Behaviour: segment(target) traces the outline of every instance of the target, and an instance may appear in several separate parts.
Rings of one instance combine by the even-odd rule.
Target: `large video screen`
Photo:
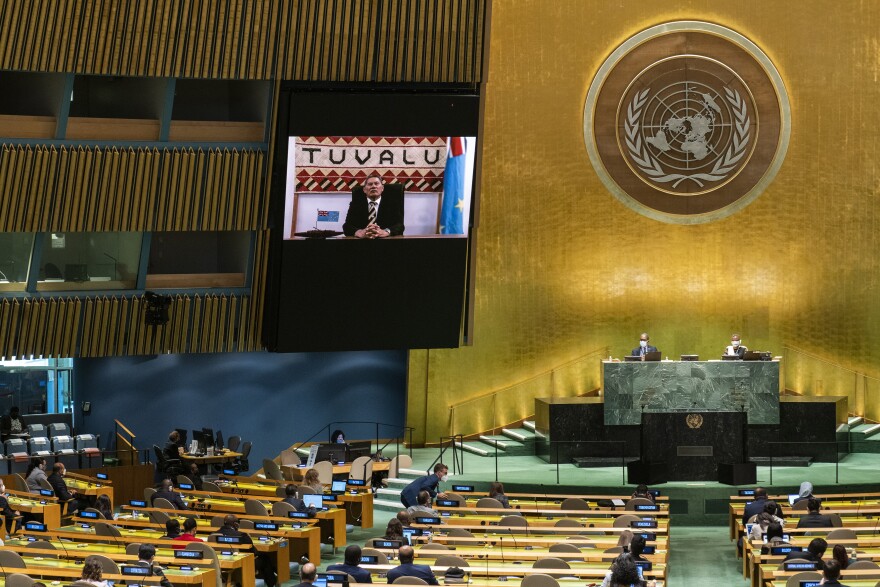
[[[343,233],[347,218],[349,227],[363,228],[363,217],[358,224],[356,205],[348,216],[353,193],[371,177],[378,177],[382,186],[378,197],[380,214],[383,203],[382,196],[397,197],[391,187],[397,187],[403,196],[403,236],[450,234],[466,235],[469,223],[474,172],[475,137],[325,136],[289,136],[283,229],[285,239],[292,239],[311,230],[328,230]]]
[[[338,89],[315,92],[295,88],[281,91],[275,147],[272,211],[272,237],[264,328],[267,349],[281,352],[459,347],[466,313],[470,244],[476,207],[479,158],[479,96],[471,91],[446,93],[436,91],[366,92]]]

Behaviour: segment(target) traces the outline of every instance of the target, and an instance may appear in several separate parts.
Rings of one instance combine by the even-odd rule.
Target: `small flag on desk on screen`
[[[463,224],[465,203],[464,182],[466,156],[465,155],[465,139],[461,137],[449,137],[448,150],[443,180],[443,193],[440,220],[440,234],[464,234]]]
[[[334,211],[318,210],[317,221],[320,222],[338,222],[339,218],[339,211]]]

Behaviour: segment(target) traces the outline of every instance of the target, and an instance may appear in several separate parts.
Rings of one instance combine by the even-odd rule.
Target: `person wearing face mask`
[[[741,344],[740,334],[733,334],[731,337],[731,344],[725,348],[725,355],[730,356],[736,356],[742,359],[748,348]]]
[[[657,347],[650,345],[649,341],[650,339],[648,333],[643,333],[640,335],[639,346],[631,351],[631,356],[635,356],[644,357],[648,353],[653,352],[657,352],[660,350]]]
[[[333,431],[331,435],[330,442],[334,444],[346,444],[344,432],[338,429]]]
[[[433,470],[433,474],[423,476],[416,479],[407,486],[401,493],[401,501],[404,506],[408,508],[414,506],[419,505],[418,496],[421,491],[427,491],[431,498],[438,497],[442,499],[446,498],[446,493],[438,493],[438,486],[440,482],[445,482],[448,477],[448,468],[445,464],[437,463]]]

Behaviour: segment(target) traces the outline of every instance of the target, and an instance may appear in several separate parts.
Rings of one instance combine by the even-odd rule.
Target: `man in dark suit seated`
[[[175,509],[185,510],[189,508],[187,506],[183,501],[179,493],[173,491],[173,485],[171,479],[164,479],[162,482],[161,489],[151,496],[151,506],[155,507],[154,504],[156,498],[163,498],[169,501],[173,505]]]
[[[748,348],[741,344],[741,339],[739,334],[733,334],[731,337],[731,344],[725,348],[724,354],[728,356],[736,356],[741,359],[745,354],[748,350]]]
[[[372,583],[370,572],[359,567],[361,556],[361,547],[357,545],[350,545],[345,549],[344,560],[344,564],[334,564],[327,567],[327,572],[342,572],[352,576],[359,583]]]
[[[88,502],[86,497],[74,492],[70,492],[63,478],[66,473],[66,469],[63,463],[59,462],[53,465],[53,473],[48,476],[47,480],[53,488],[54,494],[62,503],[68,503],[66,512],[72,513],[86,506]]]
[[[138,550],[138,560],[134,564],[138,566],[150,568],[152,576],[160,577],[160,583],[161,587],[173,587],[172,583],[165,576],[163,568],[157,564],[153,563],[156,552],[156,547],[151,544],[141,544]]]
[[[12,510],[6,497],[6,490],[4,482],[0,478],[0,512],[5,520],[6,533],[11,535],[14,531],[13,526],[17,516],[19,515],[17,511]]]
[[[800,518],[796,528],[828,528],[833,527],[831,517],[820,513],[821,507],[821,501],[814,497],[808,500],[808,514]]]
[[[371,175],[362,186],[356,186],[352,192],[352,197],[343,227],[343,231],[346,236],[371,239],[402,235],[404,231],[404,199],[403,186],[399,184],[389,184],[387,192],[381,178],[377,175]]]
[[[765,507],[768,502],[768,496],[765,488],[756,486],[753,501],[746,504],[744,511],[742,522],[744,526],[751,517],[759,514],[765,511]],[[783,517],[781,508],[777,503],[774,515],[781,518]]]
[[[310,587],[314,582],[317,576],[317,567],[313,563],[309,562],[303,565],[300,570],[300,576],[301,582],[294,587]]]
[[[639,347],[633,349],[630,356],[637,356],[644,357],[647,353],[654,352],[658,351],[657,347],[650,345],[649,341],[650,339],[648,333],[642,333],[640,336]]]
[[[399,548],[399,555],[400,563],[397,567],[390,569],[387,575],[388,583],[392,583],[398,578],[402,576],[411,576],[421,578],[431,585],[439,585],[439,584],[429,565],[419,565],[413,564],[414,556],[414,549],[410,546],[406,545]]]
[[[254,562],[255,568],[261,575],[267,587],[274,587],[277,582],[277,574],[271,559],[265,554],[257,551],[250,536],[246,533],[240,531],[238,518],[232,514],[227,514],[224,519],[224,523],[218,531],[221,535],[239,538],[242,545],[250,545],[250,549],[245,552],[251,552],[255,557]]]
[[[800,552],[794,551],[787,554],[784,560],[801,559],[822,563],[822,558],[827,548],[827,542],[821,538],[814,538],[808,546],[807,551]]]
[[[314,507],[306,507],[305,502],[301,499],[297,497],[297,486],[289,483],[285,488],[285,496],[284,502],[294,507],[299,512],[304,512],[308,513],[309,517],[313,517],[316,515],[316,511]]]

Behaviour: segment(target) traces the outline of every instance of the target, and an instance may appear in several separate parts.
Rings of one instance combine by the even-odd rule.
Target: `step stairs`
[[[849,436],[851,443],[849,449],[854,453],[880,453],[880,424],[863,423],[861,423],[850,427]]]
[[[573,464],[578,468],[591,468],[614,467],[621,467],[621,459],[618,455],[617,457],[580,457],[572,459]],[[625,457],[623,460],[624,463],[634,462],[640,460],[636,457]]]
[[[424,471],[402,468],[399,472],[400,477],[386,479],[387,486],[384,488],[378,488],[374,496],[374,509],[396,512],[400,511],[403,507],[400,498],[400,494],[405,487],[416,478],[426,474]]]
[[[772,465],[775,467],[809,467],[812,463],[812,457],[808,456],[774,456],[772,459]],[[749,460],[759,466],[770,466],[771,462],[771,457],[750,457]]]

